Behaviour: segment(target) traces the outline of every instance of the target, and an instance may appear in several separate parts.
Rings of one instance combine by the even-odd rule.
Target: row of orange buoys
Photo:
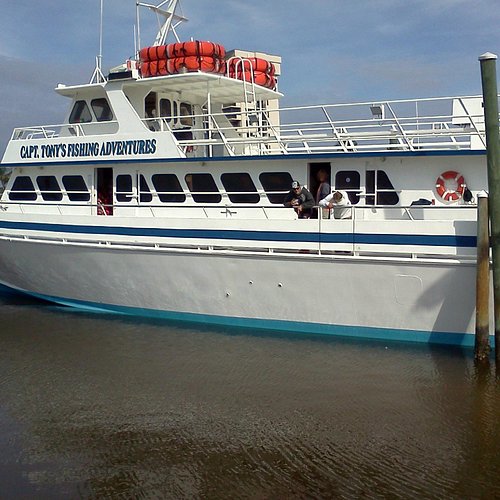
[[[139,54],[141,63],[140,68],[143,77],[150,77],[200,71],[211,73],[227,74],[230,78],[236,78],[272,89],[276,88],[275,68],[273,64],[265,59],[253,57],[244,59],[238,58],[232,58],[228,61],[225,60],[226,51],[222,45],[206,41],[188,41],[156,46],[146,47],[140,50]]]
[[[141,49],[140,54],[139,53],[141,61],[151,61],[161,59],[169,59],[196,56],[218,58],[224,60],[226,54],[225,49],[222,45],[206,41],[190,41],[188,42],[182,42],[165,45],[148,47]]]
[[[141,72],[143,76],[159,76],[198,71],[216,73],[225,73],[226,69],[225,54],[225,50],[222,45],[206,41],[189,41],[157,46],[142,48],[139,54],[141,62]]]
[[[226,67],[225,62],[215,58],[200,56],[198,57],[192,56],[169,59],[163,59],[147,61],[141,63],[141,74],[146,77],[168,75],[176,74],[186,72],[201,71],[215,73],[225,73]]]

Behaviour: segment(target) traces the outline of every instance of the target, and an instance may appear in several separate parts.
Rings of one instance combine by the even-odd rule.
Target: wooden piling
[[[477,235],[476,296],[476,314],[475,337],[475,360],[481,362],[488,361],[490,349],[489,334],[489,295],[490,285],[489,281],[490,271],[489,232],[488,201],[487,195],[484,191],[478,194]]]
[[[486,137],[489,203],[489,209],[491,233],[490,240],[492,251],[493,284],[494,300],[495,342],[495,357],[497,365],[500,364],[500,149],[497,82],[496,73],[496,54],[486,53],[479,57],[481,70]]]

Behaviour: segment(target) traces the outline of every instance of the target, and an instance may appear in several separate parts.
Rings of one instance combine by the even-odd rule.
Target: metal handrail
[[[292,152],[311,152],[389,151],[396,149],[410,150],[419,149],[469,149],[473,147],[484,148],[484,119],[481,113],[475,114],[470,111],[477,107],[472,101],[470,109],[463,103],[468,99],[481,99],[480,95],[405,100],[378,101],[377,106],[389,110],[388,116],[375,116],[368,110],[373,108],[373,103],[364,102],[358,103],[319,105],[282,108],[278,110],[280,123],[271,123],[266,109],[256,109],[214,113],[206,111],[188,116],[173,116],[141,119],[145,129],[154,134],[165,132],[176,134],[176,127],[169,125],[181,119],[191,121],[193,126],[183,128],[192,132],[192,139],[175,139],[181,151],[190,146],[207,146],[209,156],[214,145],[221,144],[229,155],[286,154]],[[60,137],[61,130],[77,130],[77,136],[85,135],[84,127],[92,127],[92,133],[99,135],[99,127],[105,127],[118,122],[110,121],[101,123],[93,122],[82,124],[64,124],[52,126],[24,127],[14,129],[11,140],[35,140]],[[456,102],[462,103],[462,111],[458,114],[443,113],[443,104],[452,105]],[[228,117],[236,113],[241,119],[241,127],[232,125]],[[424,108],[433,106],[433,110],[421,114],[412,107]],[[307,121],[294,119],[296,113],[307,114]],[[254,122],[244,118],[249,116],[263,118]],[[102,135],[118,136],[103,129]],[[195,156],[206,155],[203,147]],[[235,147],[239,145],[244,147],[237,153]],[[477,141],[473,142],[473,137],[478,137]]]
[[[256,209],[269,208],[279,208],[290,210],[290,207],[285,207],[281,204],[229,203],[223,201],[214,203],[195,203],[191,204],[185,203],[150,203],[140,202],[139,198],[136,194],[133,198],[138,200],[138,204],[133,204],[126,202],[108,204],[85,202],[86,203],[72,202],[67,203],[44,201],[45,202],[23,200],[15,201],[6,200],[0,202],[0,210],[7,205],[14,205],[41,206],[82,207],[93,208],[101,206],[105,206],[115,208],[135,208],[139,207],[154,208],[184,208],[188,209],[199,208],[227,207],[230,208],[252,208]],[[442,211],[476,209],[477,203],[471,203],[466,205],[370,205],[350,205],[340,207],[342,208],[351,208],[357,212],[376,209],[388,211],[415,210],[423,210]],[[224,193],[210,192],[189,192],[188,194],[211,195]],[[237,192],[228,194],[260,194],[257,192],[253,191],[251,192]],[[162,192],[159,194],[186,194],[182,192]],[[315,204],[313,208],[325,208]],[[129,192],[123,192],[122,194],[133,195]],[[382,190],[385,192],[394,190]],[[144,192],[140,194],[151,194]]]

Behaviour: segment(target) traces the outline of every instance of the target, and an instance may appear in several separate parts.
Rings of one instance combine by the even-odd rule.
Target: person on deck
[[[317,173],[317,179],[319,183],[318,187],[316,191],[316,195],[315,200],[317,206],[321,200],[327,196],[331,193],[331,189],[330,185],[328,181],[328,174],[326,170],[322,168]]]
[[[319,201],[319,206],[325,208],[329,208],[333,214],[334,219],[348,219],[352,218],[352,210],[353,209],[349,208],[351,204],[348,195],[345,191],[341,191],[337,190],[327,196]]]
[[[292,187],[285,197],[284,202],[284,207],[293,207],[297,213],[299,218],[310,218],[315,203],[312,194],[304,187],[300,185],[298,181],[294,180],[292,183]]]

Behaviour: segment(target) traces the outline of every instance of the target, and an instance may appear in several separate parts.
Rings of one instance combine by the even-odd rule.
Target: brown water
[[[384,343],[196,328],[115,316],[91,314],[4,298],[0,309],[0,498],[244,498],[255,499],[300,498],[500,498],[500,384],[492,370],[476,371],[470,351]]]

